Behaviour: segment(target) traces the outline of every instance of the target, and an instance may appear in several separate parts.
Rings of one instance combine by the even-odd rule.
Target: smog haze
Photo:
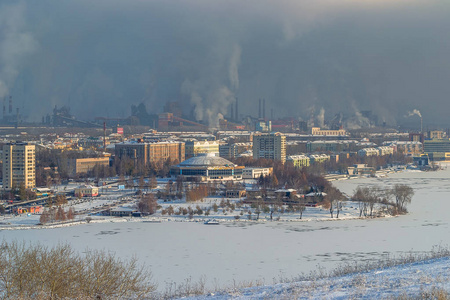
[[[383,0],[303,0],[281,1],[251,0],[245,1],[163,0],[29,1],[1,1],[0,6],[0,98],[11,95],[28,119],[37,121],[55,106],[69,105],[72,113],[81,118],[93,118],[97,116],[124,117],[129,116],[131,105],[143,102],[150,113],[160,113],[166,101],[180,101],[187,114],[191,110],[195,118],[212,124],[222,115],[227,115],[235,98],[239,97],[239,111],[242,116],[255,114],[258,98],[266,99],[267,111],[274,110],[274,117],[293,116],[307,119],[311,111],[327,119],[339,112],[357,114],[364,110],[371,110],[389,124],[395,125],[411,111],[419,109],[425,121],[447,125],[450,90],[450,5],[449,1]]]

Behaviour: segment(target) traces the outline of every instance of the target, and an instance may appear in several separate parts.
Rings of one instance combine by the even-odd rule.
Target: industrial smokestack
[[[264,98],[263,101],[263,115],[262,116],[265,121],[265,115],[266,117],[265,112],[265,104],[266,102]]]
[[[3,103],[3,119],[5,117],[6,113],[6,98],[5,96]]]
[[[9,101],[9,114],[12,114],[12,96],[10,96]]]
[[[231,120],[233,120],[234,116],[233,104],[231,104],[230,121]]]
[[[106,122],[103,122],[103,129],[104,133],[103,146],[105,152],[106,150]]]
[[[258,117],[260,120],[261,116],[261,99],[259,99],[259,112]]]
[[[239,120],[238,107],[238,98],[236,97],[235,112],[235,120],[237,121]]]
[[[271,119],[272,121],[274,117],[273,116],[273,108],[271,108]]]

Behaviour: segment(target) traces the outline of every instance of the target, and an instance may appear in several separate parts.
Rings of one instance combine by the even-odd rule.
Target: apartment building
[[[24,143],[11,143],[3,145],[3,188],[7,190],[11,189],[12,185],[17,187],[23,183],[25,187],[29,189],[34,188],[36,184],[35,171],[35,145]]]
[[[185,160],[185,142],[169,141],[164,142],[148,143],[139,142],[121,143],[115,145],[115,153],[116,157],[120,158],[127,157],[135,161],[135,163],[141,163],[145,164],[152,163],[160,161],[164,161],[170,158],[173,161],[177,160],[181,162]]]
[[[87,158],[69,159],[68,162],[68,169],[69,173],[73,176],[77,174],[86,173],[87,173],[93,169],[96,165],[101,166],[105,166],[105,167],[109,166],[109,157],[99,157],[97,158]]]
[[[262,134],[255,134],[253,138],[253,158],[255,159],[264,158],[268,159],[279,160],[284,163],[286,159],[286,138],[284,134],[278,133]]]
[[[204,140],[206,141],[186,141],[185,144],[185,157],[188,158],[195,156],[198,156],[199,154],[214,153],[218,155],[219,151],[219,142],[215,141],[208,141]]]

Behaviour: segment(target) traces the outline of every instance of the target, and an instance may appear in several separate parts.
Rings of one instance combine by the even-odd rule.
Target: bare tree
[[[411,203],[412,198],[414,194],[414,191],[410,186],[402,184],[396,184],[392,189],[391,193],[395,199],[395,206],[397,210],[398,213],[405,213],[407,212],[406,205],[407,204]]]
[[[135,258],[128,260],[119,259],[109,252],[88,250],[82,255],[78,254],[68,244],[60,244],[52,248],[47,247],[40,244],[30,245],[15,242],[9,243],[2,241],[0,245],[0,292],[2,299],[136,299],[149,298],[156,287],[151,281],[151,274],[145,266],[140,266]]]
[[[333,187],[329,187],[331,188],[326,189],[326,199],[328,203],[329,207],[330,215],[332,219],[333,217],[333,213],[336,207],[336,203],[342,198],[342,195],[340,191]]]
[[[154,195],[150,193],[146,193],[148,194],[142,195],[141,199],[138,204],[138,208],[141,213],[146,214],[154,214],[156,211],[157,207],[157,203],[156,199]]]

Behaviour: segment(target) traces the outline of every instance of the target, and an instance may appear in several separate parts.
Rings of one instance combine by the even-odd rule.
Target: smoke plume
[[[319,113],[317,117],[318,122],[318,126],[322,128],[324,127],[325,113],[325,112],[324,108],[321,108]]]
[[[26,6],[22,3],[17,4],[0,4],[0,97],[2,98],[11,93],[11,89],[14,87],[15,81],[18,75],[26,57],[36,49],[36,43],[30,32],[26,30],[25,12]]]
[[[422,117],[422,116],[419,110],[415,109],[413,111],[409,111],[407,116],[410,117],[416,115],[420,117],[421,119]]]
[[[184,113],[215,128],[220,114],[227,114],[235,97],[239,97],[239,113],[256,117],[255,103],[259,98],[266,99],[266,107],[273,107],[278,117],[293,116],[309,120],[316,118],[317,112],[310,116],[307,107],[325,108],[329,116],[341,112],[345,115],[358,111],[370,111],[393,126],[404,114],[406,107],[422,107],[424,99],[429,99],[421,114],[432,114],[435,122],[447,122],[450,69],[450,16],[449,4],[443,0],[345,0],[276,0],[219,0],[215,1],[197,0],[176,1],[172,0],[104,0],[88,1],[21,0],[20,5],[12,0],[3,0],[0,6],[0,94],[12,94],[14,98],[33,99],[24,109],[38,121],[55,106],[69,105],[74,116],[86,119],[102,116],[125,117],[130,114],[130,105],[144,102],[151,113],[160,113],[167,101],[177,101],[183,105]],[[367,121],[359,113],[354,119],[355,127]]]

